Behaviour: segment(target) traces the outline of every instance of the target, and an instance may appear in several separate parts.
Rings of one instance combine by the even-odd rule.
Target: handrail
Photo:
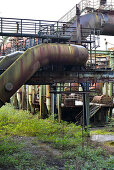
[[[66,36],[71,36],[71,33],[74,29],[70,23],[57,21],[56,22],[51,21],[37,20],[24,19],[14,18],[5,18],[1,17],[0,20],[0,36],[9,36],[28,37],[35,37],[40,38],[40,36],[41,34],[46,35],[55,35],[59,34],[60,37],[61,35],[65,37]],[[69,28],[71,29],[66,29]],[[68,34],[63,34],[66,33]],[[85,27],[84,29],[86,29]]]
[[[37,25],[33,25],[33,28],[32,28],[25,24],[24,26],[23,24],[23,20],[20,26],[18,31],[18,27],[14,27],[9,29],[8,23],[6,26],[7,28],[8,26],[7,30],[4,31],[4,27],[3,30],[2,35],[9,34],[9,36],[16,37],[28,37],[23,39],[24,38],[18,39],[19,40],[13,39],[9,40],[7,44],[4,44],[2,41],[0,45],[1,46],[0,51],[0,55],[6,55],[10,53],[11,51],[24,50],[33,46],[39,44],[39,40],[37,38],[49,39],[58,38],[56,39],[61,39],[61,38],[68,42],[69,42],[70,39],[70,42],[73,41],[73,37],[76,33],[76,27],[72,27],[68,25],[65,24],[64,27],[58,23],[58,25],[55,25],[51,31],[50,25],[48,25],[44,24],[43,26],[39,28],[39,32],[37,32],[36,28],[35,30],[36,26]],[[96,34],[99,30],[92,29],[88,28],[82,28],[83,32],[81,36],[82,38],[82,43],[91,42],[90,41],[94,43],[95,40],[97,40],[97,36],[99,36],[92,33],[96,32]],[[89,35],[88,37],[85,35]],[[0,34],[1,36],[1,31]],[[21,26],[22,24],[22,28]],[[83,41],[84,39],[84,42]],[[97,43],[96,44],[97,46]]]
[[[43,20],[34,20],[28,19],[12,18],[8,18],[0,17],[0,35],[2,36],[3,34],[7,36],[8,36],[8,32],[10,34],[19,34],[19,36],[23,34],[27,34],[27,36],[30,34],[34,35],[37,34],[43,30],[44,31],[45,29],[45,34],[47,31],[48,35],[52,30],[52,26],[56,32],[64,25],[62,24],[67,24],[64,22],[53,21]]]
[[[55,23],[59,21],[51,20],[52,21],[48,20],[41,20],[31,19],[27,19],[23,18],[22,20],[30,21],[34,21],[38,22],[36,21],[40,22],[38,21],[44,22],[48,22],[46,23],[50,22]],[[21,20],[21,18],[17,18],[7,17],[0,17],[0,18],[4,19],[17,20]],[[60,23],[64,23],[66,22],[62,22]]]
[[[75,6],[63,16],[57,21],[62,22],[69,22],[71,19],[72,18],[75,16],[76,16],[76,6]]]

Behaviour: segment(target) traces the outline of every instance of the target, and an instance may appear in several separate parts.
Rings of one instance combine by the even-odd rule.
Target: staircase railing
[[[90,106],[90,118],[94,116],[101,107],[102,106],[96,105],[92,105],[94,106]]]
[[[76,6],[75,6],[63,16],[57,21],[62,22],[70,22],[72,19],[73,18],[76,16]]]
[[[102,106],[97,105],[94,105],[90,106],[90,118],[94,116],[98,111],[101,107]],[[83,114],[83,110],[75,117],[76,121],[80,121],[79,120],[82,116]]]

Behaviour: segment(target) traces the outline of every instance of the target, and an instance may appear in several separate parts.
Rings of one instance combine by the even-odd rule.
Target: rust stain
[[[38,46],[36,46],[33,48],[29,49],[16,60],[0,77],[0,99],[5,102],[7,102],[12,95],[24,84],[28,81],[35,72],[41,67],[50,63],[54,63],[59,64],[61,63],[65,65],[66,64],[78,65],[82,65],[86,63],[88,57],[88,53],[86,48],[80,46],[80,49],[79,47],[75,45],[59,44],[42,44]],[[13,85],[13,90],[7,93],[5,90],[5,84],[10,83],[10,81]]]

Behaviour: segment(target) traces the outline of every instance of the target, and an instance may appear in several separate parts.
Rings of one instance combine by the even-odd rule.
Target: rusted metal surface
[[[100,93],[102,93],[102,91],[103,83],[97,83],[93,85],[94,86],[89,89],[94,90],[95,90]]]
[[[49,85],[46,85],[46,104],[49,114],[51,110],[51,100],[50,87]]]
[[[58,70],[49,70],[47,69],[43,71],[39,71],[34,74],[26,83],[29,84],[51,84],[52,82],[55,83],[63,83],[61,82],[68,83],[72,83],[74,82],[81,83],[89,81],[90,82],[100,83],[107,82],[114,82],[114,71],[98,70],[90,71],[92,70],[86,70],[82,71],[77,70],[71,71]],[[64,67],[63,68],[64,70]]]
[[[11,54],[10,54],[3,58],[0,62],[0,70],[4,70],[8,68],[12,63],[16,61],[16,59],[20,58],[18,57],[20,56],[24,53],[20,51],[16,52],[15,52]]]
[[[70,89],[73,91],[78,91],[79,89],[79,84],[77,83],[70,83],[72,84],[68,86],[70,87],[66,87],[65,86],[64,91],[70,91]]]
[[[98,12],[93,12],[80,16],[80,23],[82,27],[82,38],[86,38],[91,33],[91,29],[96,29],[100,30],[100,34],[105,35],[109,35],[113,36],[114,34],[114,13],[112,14],[109,13],[109,11],[96,11]],[[74,22],[67,30],[66,35],[68,31],[73,32],[75,33],[76,31],[75,27],[76,23],[75,19]],[[86,28],[87,30],[84,29]]]
[[[113,103],[113,99],[112,101],[111,97],[104,95],[100,95],[102,96],[95,96],[92,101],[92,103],[104,104],[108,106],[113,106],[114,104]]]
[[[74,35],[76,42],[76,31],[79,31],[77,30],[76,29],[76,15],[75,15],[70,20],[66,22],[54,21],[50,21],[28,20],[23,19],[9,18],[0,18],[0,26],[1,30],[0,32],[0,36],[4,36],[23,37],[41,38],[46,39],[51,39],[56,40],[53,42],[58,42],[58,40],[63,41],[61,42],[72,40],[72,36]],[[96,10],[95,9],[93,13],[92,11],[88,11],[88,13],[80,16],[80,22],[82,29],[81,31],[82,35],[82,40],[87,37],[91,33],[91,29],[97,29],[101,31],[100,34],[105,35],[114,35],[114,10],[112,11],[100,9]],[[17,22],[19,25],[20,30],[17,30]],[[76,13],[76,9],[74,7],[74,9]],[[87,30],[85,32],[85,29],[89,29]],[[41,25],[38,23],[42,23]],[[53,24],[53,28],[52,30],[52,26]],[[7,24],[4,23],[8,22],[7,23]],[[37,24],[37,29],[36,27]],[[28,29],[25,28],[27,27]],[[13,26],[13,30],[12,28]],[[41,27],[41,31],[40,29]]]
[[[75,45],[55,44],[41,44],[41,45],[33,47],[34,48],[29,49],[14,62],[0,77],[0,99],[3,103],[7,102],[12,95],[24,84],[31,78],[33,74],[43,66],[50,64],[74,65],[82,66],[85,65],[86,62],[88,58],[88,52],[84,47]],[[7,87],[9,83],[11,84],[13,88],[12,87],[11,91],[6,89],[6,85]]]

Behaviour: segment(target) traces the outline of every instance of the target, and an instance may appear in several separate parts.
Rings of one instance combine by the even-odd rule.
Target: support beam
[[[25,110],[27,109],[27,104],[26,91],[26,85],[23,85],[22,88],[22,109]]]
[[[60,124],[61,120],[61,94],[57,94],[57,103],[58,115],[58,121]]]
[[[88,134],[89,136],[89,120],[90,116],[89,101],[89,93],[84,93],[83,96],[83,125],[85,130],[86,130]],[[82,84],[83,91],[85,92],[89,90],[89,83],[85,83],[87,84]]]
[[[79,44],[81,44],[81,34],[80,21],[80,10],[77,4],[76,5],[76,42]]]
[[[47,116],[47,109],[45,101],[46,93],[46,86],[45,85],[41,85],[40,88],[40,117],[42,118],[46,118]]]
[[[46,104],[48,112],[49,115],[51,111],[51,100],[50,87],[49,85],[46,85]]]
[[[51,96],[51,114],[53,118],[54,121],[54,112],[55,108],[53,107],[55,107],[54,100],[54,93],[52,93]]]
[[[43,84],[56,83],[69,82],[67,83],[74,82],[81,83],[89,81],[91,82],[98,83],[111,82],[109,83],[114,82],[114,71],[108,70],[87,70],[87,69],[83,71],[77,71],[79,70],[71,71],[61,71],[56,69],[56,70],[48,70],[42,71],[44,70],[35,73],[26,83],[27,84]],[[50,68],[51,69],[51,65]]]

